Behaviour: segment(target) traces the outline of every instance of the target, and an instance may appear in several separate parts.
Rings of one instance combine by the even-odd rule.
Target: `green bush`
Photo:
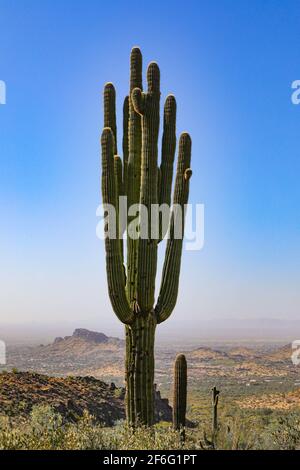
[[[93,417],[87,413],[75,423],[64,423],[60,414],[55,412],[49,405],[41,405],[33,407],[29,420],[22,422],[14,422],[8,417],[0,417],[0,449],[27,450],[36,449],[57,450],[72,449],[76,450],[103,449],[112,450],[119,449],[123,450],[130,449],[180,449],[180,436],[169,427],[161,426],[150,428],[142,427],[134,432],[123,423],[118,424],[112,428],[105,428],[95,423]],[[188,440],[189,448],[195,448],[196,444],[193,440]]]
[[[273,425],[273,429],[271,432],[271,441],[275,449],[286,450],[300,450],[300,418],[299,413],[290,413],[290,414],[278,417],[277,421],[275,425]]]
[[[161,423],[151,428],[141,427],[133,431],[127,427],[124,422],[117,423],[114,427],[106,428],[96,423],[94,418],[86,412],[76,423],[66,422],[61,415],[48,405],[39,405],[33,407],[29,418],[25,419],[0,415],[0,449],[25,450],[35,449],[40,450],[65,450],[69,449],[80,450],[137,450],[141,449],[150,450],[173,450],[182,448],[179,433],[173,430],[168,423]],[[220,421],[216,439],[216,448],[229,450],[266,449],[292,450],[300,448],[300,413],[295,412],[285,413],[272,411],[273,413],[265,412],[254,414],[250,411],[231,408],[229,413],[225,408],[220,416]],[[186,430],[186,441],[183,447],[188,450],[201,449],[201,444],[205,447],[210,438],[211,433],[209,421],[201,421],[197,427]],[[207,437],[207,442],[203,439],[204,433]]]

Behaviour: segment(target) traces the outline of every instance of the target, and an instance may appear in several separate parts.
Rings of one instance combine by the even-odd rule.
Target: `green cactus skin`
[[[120,321],[126,324],[131,323],[134,317],[127,300],[125,287],[126,281],[124,274],[120,244],[120,240],[112,237],[105,237],[106,260],[108,287],[111,302],[114,310]],[[104,204],[110,204],[116,207],[117,203],[117,194],[115,181],[116,181],[114,170],[114,138],[111,129],[107,127],[103,129],[101,140],[102,152],[102,195]],[[108,212],[108,227],[109,225],[109,214]]]
[[[171,194],[173,174],[173,168],[176,146],[176,101],[174,95],[169,95],[165,101],[164,112],[164,123],[162,141],[162,151],[161,164],[159,170],[159,204],[168,204],[170,207],[171,199]],[[161,232],[160,240],[163,239],[166,234],[165,232]],[[161,220],[160,225],[161,227]]]
[[[140,49],[136,47],[131,50],[130,65],[130,83],[129,106],[128,141],[129,148],[128,149],[127,187],[128,207],[134,204],[139,204],[140,196],[141,172],[142,131],[141,130],[141,117],[134,109],[132,101],[132,90],[137,87],[142,89],[142,55]],[[136,308],[137,271],[138,247],[138,240],[132,240],[129,236],[127,239],[127,280],[126,290],[130,305],[134,311]],[[129,225],[133,218],[129,216],[127,223]]]
[[[138,246],[137,294],[137,303],[140,310],[146,313],[150,312],[153,308],[155,300],[155,281],[157,265],[157,240],[151,238],[151,204],[158,204],[157,177],[158,144],[159,122],[160,82],[160,72],[157,64],[153,62],[149,65],[147,73],[148,89],[148,93],[143,93],[140,88],[135,88],[132,92],[132,100],[135,111],[139,113],[142,117],[142,148],[141,171],[140,203],[146,206],[148,210],[148,239],[140,239]]]
[[[175,362],[174,371],[174,384],[173,407],[173,426],[175,430],[180,430],[182,433],[182,437],[184,437],[184,430],[186,423],[186,417],[187,395],[187,363],[185,355],[179,354],[176,358]]]
[[[114,138],[114,155],[118,154],[117,153],[117,137],[116,114],[116,94],[115,89],[112,83],[107,83],[104,88],[104,127],[111,128]]]
[[[129,130],[129,96],[126,96],[124,100],[123,109],[123,140],[122,144],[123,152],[123,159],[124,163],[123,174],[123,178],[124,194],[127,194],[127,177],[128,165],[129,143],[129,134],[128,136]]]
[[[162,280],[158,300],[155,308],[158,323],[165,321],[171,314],[176,304],[178,292],[180,270],[183,238],[175,238],[174,227],[178,213],[176,211],[172,213],[170,223],[170,234],[167,242],[166,253],[163,268]],[[189,186],[189,182],[192,172],[190,168],[191,152],[191,140],[189,134],[184,133],[180,135],[177,171],[174,192],[173,203],[183,207],[188,202]],[[184,232],[184,217],[182,220],[182,235]]]
[[[177,239],[174,235],[174,225],[177,217],[176,211],[170,215],[170,236],[168,240],[161,284],[157,305],[155,307],[155,282],[157,267],[157,246],[164,234],[160,233],[160,239],[152,239],[149,232],[148,239],[134,240],[127,235],[127,265],[125,269],[123,255],[123,241],[106,236],[105,242],[108,289],[113,309],[120,321],[125,324],[126,342],[126,410],[128,424],[134,426],[139,424],[152,425],[154,420],[154,343],[156,326],[170,316],[176,303],[179,280],[182,245],[182,239]],[[106,84],[104,90],[104,128],[101,139],[102,151],[102,196],[104,204],[113,204],[118,212],[118,198],[121,194],[127,196],[128,209],[132,204],[143,204],[149,209],[152,204],[163,203],[170,204],[176,139],[176,102],[173,95],[168,96],[165,103],[161,163],[158,167],[158,149],[160,93],[160,70],[155,62],[150,63],[147,72],[148,91],[143,93],[142,82],[142,57],[140,49],[136,47],[131,50],[130,67],[130,89],[123,106],[123,161],[117,154],[117,133],[115,103],[116,97],[114,86],[110,83]],[[191,147],[191,139],[187,133],[182,133],[179,142],[178,160],[173,202],[183,207],[187,202],[189,190]],[[123,226],[117,227],[122,235],[136,216],[128,216]],[[108,210],[105,229],[109,235],[110,217]],[[184,230],[184,219],[181,226]],[[151,218],[151,210],[147,211]]]

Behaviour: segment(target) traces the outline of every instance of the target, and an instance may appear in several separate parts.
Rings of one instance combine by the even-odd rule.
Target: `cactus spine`
[[[161,285],[157,302],[155,307],[155,282],[157,267],[157,250],[158,244],[165,234],[161,229],[158,238],[151,238],[151,210],[152,204],[170,203],[176,140],[176,102],[173,95],[168,96],[165,103],[161,163],[158,167],[158,148],[160,93],[160,73],[158,64],[151,62],[147,71],[148,92],[142,92],[142,56],[139,48],[135,47],[131,50],[130,67],[130,84],[129,95],[124,99],[123,114],[123,161],[117,154],[117,132],[115,102],[116,96],[114,86],[110,83],[106,84],[104,90],[104,127],[101,138],[102,154],[102,195],[104,205],[111,203],[119,213],[119,196],[123,195],[127,196],[128,209],[135,204],[143,204],[148,210],[148,232],[146,238],[141,237],[137,239],[130,237],[130,226],[135,217],[129,212],[126,220],[120,220],[116,230],[121,234],[127,229],[127,266],[124,265],[123,239],[115,239],[109,230],[112,224],[110,212],[106,212],[106,234],[105,243],[108,290],[113,309],[120,321],[125,324],[126,342],[126,406],[127,420],[130,425],[142,424],[151,425],[154,419],[154,342],[156,326],[171,315],[177,299],[184,226],[184,217],[180,219],[182,226],[182,238],[174,237],[174,228],[176,221],[176,211],[171,213],[169,224],[170,234],[168,238]],[[182,133],[179,143],[178,160],[173,202],[183,208],[188,201],[191,151],[191,139],[187,133]]]
[[[187,394],[187,364],[185,355],[181,354],[176,357],[174,371],[174,385],[173,408],[173,426],[175,430],[181,430],[182,436],[184,439],[184,430],[186,422],[186,416]]]

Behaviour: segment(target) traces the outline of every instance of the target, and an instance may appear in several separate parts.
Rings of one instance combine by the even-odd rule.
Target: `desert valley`
[[[282,345],[267,343],[249,344],[240,346],[236,343],[224,342],[215,347],[204,344],[194,347],[190,346],[183,350],[187,358],[188,366],[188,374],[189,410],[199,406],[199,399],[205,400],[212,386],[216,385],[221,391],[221,403],[234,402],[242,409],[278,409],[287,410],[300,407],[300,370],[291,360],[292,349],[290,344]],[[7,352],[7,364],[1,368],[8,372],[12,371],[19,372],[23,371],[55,377],[91,377],[117,387],[124,387],[124,352],[125,344],[123,339],[107,336],[103,333],[93,332],[86,329],[76,329],[71,336],[58,337],[50,344],[35,346],[28,346],[9,345]],[[158,344],[156,348],[156,384],[163,397],[171,399],[174,360],[178,349],[169,345]],[[0,411],[3,406],[3,394],[0,400]],[[6,376],[2,374],[2,382]]]

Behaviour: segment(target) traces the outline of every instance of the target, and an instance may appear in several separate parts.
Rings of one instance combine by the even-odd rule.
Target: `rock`
[[[86,329],[78,328],[80,329],[75,329],[72,336],[76,338],[80,338],[86,340],[84,341],[99,343],[106,343],[108,340],[108,338],[104,333],[91,331]]]
[[[155,389],[154,395],[155,399],[155,420],[156,422],[163,421],[168,421],[168,422],[172,421],[172,409],[169,403],[168,399],[162,399],[161,396],[160,391],[159,391]]]
[[[63,339],[62,337],[56,337],[54,340],[54,344],[56,344],[64,340]],[[41,344],[40,346],[42,346]]]
[[[83,415],[85,410],[94,417],[95,421],[106,426],[112,426],[117,421],[125,419],[125,408],[124,404],[125,394],[125,388],[117,387],[114,383],[108,384],[93,377],[54,377],[36,373],[26,372],[8,373],[0,375],[0,414],[6,414],[12,416],[25,417],[29,415],[33,406],[47,403],[56,411],[60,413],[65,421],[73,422]],[[167,399],[160,398],[160,393],[156,389],[155,394],[155,421],[172,421],[172,410]],[[22,409],[19,408],[22,402]]]

